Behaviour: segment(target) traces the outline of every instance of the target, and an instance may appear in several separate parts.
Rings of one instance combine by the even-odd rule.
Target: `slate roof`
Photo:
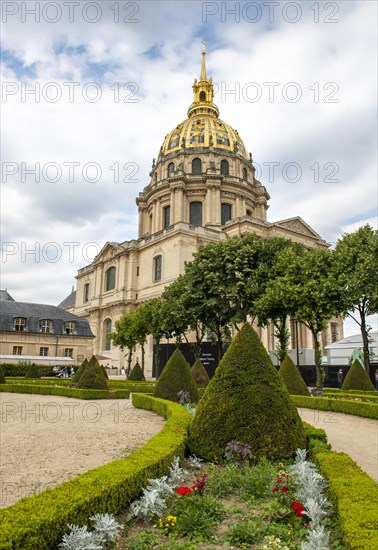
[[[90,328],[88,321],[78,316],[67,312],[63,309],[52,305],[29,303],[6,300],[1,302],[0,313],[0,331],[5,332],[15,332],[14,321],[15,317],[22,317],[26,318],[26,325],[24,333],[41,333],[39,324],[41,320],[50,320],[52,323],[52,331],[48,334],[64,335],[65,331],[64,323],[68,321],[75,321],[75,334],[71,336],[83,336],[92,337],[94,336]]]
[[[14,301],[13,297],[6,291],[8,290],[0,290],[0,300],[1,302],[6,301]]]
[[[59,303],[57,307],[59,308],[66,309],[66,308],[74,306],[76,301],[76,291],[72,291],[61,303]]]

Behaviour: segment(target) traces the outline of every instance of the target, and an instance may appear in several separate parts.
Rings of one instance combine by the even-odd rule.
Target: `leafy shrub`
[[[305,446],[305,435],[299,415],[280,377],[274,367],[256,332],[246,323],[231,343],[198,405],[190,431],[189,446],[191,452],[208,460],[222,460],[226,444],[233,439],[250,446],[255,459],[264,456],[268,458],[283,458],[292,456],[297,448]]]
[[[3,369],[2,368],[0,364],[0,384],[5,384],[6,382],[6,381]]]
[[[222,469],[212,466],[209,472],[209,476],[206,488],[206,493],[219,498],[223,498],[228,496],[241,486],[242,473],[241,470],[237,464],[226,464]]]
[[[159,379],[156,384],[153,396],[173,401],[177,401],[177,393],[183,390],[189,392],[191,401],[197,403],[199,399],[197,386],[191,373],[190,368],[181,351],[177,348],[172,355],[165,366]]]
[[[203,388],[207,386],[210,380],[210,379],[204,366],[200,359],[197,359],[191,368],[191,371],[194,379],[198,387],[199,388]]]
[[[371,391],[375,389],[366,371],[356,359],[353,363],[346,376],[340,389],[346,391],[351,390],[356,390]]]
[[[132,381],[145,381],[145,378],[142,369],[139,364],[139,362],[136,362],[135,366],[134,366],[129,375],[127,379],[127,380]]]
[[[172,506],[172,514],[178,518],[174,529],[179,536],[186,536],[190,539],[199,540],[204,540],[210,538],[213,534],[214,529],[222,520],[224,516],[224,508],[217,498],[207,495],[203,495],[192,493],[190,496],[178,497]]]
[[[88,364],[85,368],[79,380],[78,385],[78,389],[97,389],[102,390],[108,389],[107,379],[105,377],[102,371],[101,367],[96,358],[93,355]]]
[[[78,383],[84,371],[88,364],[88,360],[86,359],[84,359],[84,360],[77,371],[75,373],[72,379],[73,384],[74,383]]]
[[[7,377],[13,376],[14,377],[24,377],[26,373],[30,366],[30,362],[25,361],[21,361],[17,364],[2,363],[1,366],[3,368],[4,374]],[[54,376],[53,371],[53,365],[37,365],[38,371],[41,376]]]
[[[240,443],[233,440],[227,443],[224,456],[226,460],[231,461],[235,461],[241,466],[243,466],[245,462],[253,459],[253,455],[250,446],[247,444]]]
[[[25,378],[31,378],[35,379],[36,378],[40,378],[40,375],[37,366],[36,367],[35,363],[32,363],[27,371],[25,375]]]
[[[288,355],[282,363],[280,367],[279,372],[290,395],[299,395],[310,396],[310,393],[298,369],[292,360]]]
[[[264,522],[257,520],[248,520],[250,521],[237,523],[227,532],[227,537],[231,544],[242,545],[248,544],[249,545],[253,545],[257,543],[262,541],[265,536],[268,532],[268,524]]]
[[[320,398],[300,396],[292,396],[292,400],[298,408],[300,407],[338,412],[369,418],[378,419],[378,403],[370,403],[346,400],[344,399],[334,399],[326,397]]]
[[[274,469],[271,463],[263,457],[259,463],[253,466],[247,466],[242,470],[241,493],[243,499],[248,500],[252,498],[262,498],[268,496],[272,493],[274,474]]]

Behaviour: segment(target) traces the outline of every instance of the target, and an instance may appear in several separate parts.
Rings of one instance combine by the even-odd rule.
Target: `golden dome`
[[[168,155],[172,153],[185,150],[189,153],[191,149],[195,149],[197,153],[199,148],[207,148],[212,147],[217,152],[228,151],[239,155],[248,160],[249,158],[243,142],[240,137],[237,131],[220,119],[218,107],[213,102],[213,83],[211,78],[208,79],[206,75],[205,49],[203,47],[202,56],[202,62],[200,80],[195,79],[193,87],[194,99],[188,110],[188,118],[183,122],[174,128],[166,137],[161,149],[161,155]]]

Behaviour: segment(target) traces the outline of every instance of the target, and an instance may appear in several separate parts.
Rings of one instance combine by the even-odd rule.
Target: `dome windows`
[[[228,176],[229,174],[229,164],[227,160],[223,159],[220,164],[220,174]]]
[[[192,174],[195,175],[201,175],[202,173],[202,162],[200,158],[194,158],[192,162]]]
[[[167,170],[167,176],[170,177],[172,176],[175,169],[175,166],[173,162],[172,162],[170,163],[169,164]]]
[[[200,202],[191,202],[190,205],[190,216],[189,223],[192,225],[197,226],[201,226],[202,224],[202,203]]]
[[[165,229],[169,227],[170,225],[170,205],[163,207],[163,228]]]
[[[153,263],[153,281],[156,282],[160,281],[162,277],[162,257],[163,256],[159,255],[154,258]]]
[[[244,181],[248,181],[248,173],[247,168],[244,167],[242,172],[243,176],[243,179]]]
[[[104,321],[103,326],[103,348],[106,352],[111,350],[111,341],[110,337],[112,330],[112,322],[110,318],[109,318]]]
[[[206,101],[206,93],[207,92],[201,91],[199,95],[200,102],[201,101]]]
[[[221,206],[221,225],[223,225],[232,219],[232,207],[231,205],[226,203],[222,203]]]

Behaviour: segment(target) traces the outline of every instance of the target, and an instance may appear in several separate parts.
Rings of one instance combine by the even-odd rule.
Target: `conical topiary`
[[[5,375],[3,370],[0,364],[0,384],[5,384],[6,382]]]
[[[165,366],[155,387],[154,396],[159,398],[166,399],[173,401],[178,401],[178,393],[181,391],[185,391],[189,393],[191,402],[198,402],[199,398],[198,390],[190,369],[189,365],[179,349],[177,348],[172,355]]]
[[[249,445],[255,459],[264,456],[270,459],[276,459],[292,456],[298,447],[305,448],[306,440],[301,420],[284,384],[256,333],[247,322],[234,339],[221,361],[204,393],[198,406],[190,429],[189,446],[191,453],[210,461],[221,460],[224,456],[226,445],[231,441]]]
[[[204,366],[200,359],[197,359],[191,368],[192,375],[196,383],[198,388],[203,388],[207,386],[210,380],[210,379]]]
[[[102,365],[100,365],[100,366],[102,373],[107,381],[108,379],[109,381],[109,377],[107,372],[104,366]]]
[[[351,390],[355,390],[370,391],[375,389],[365,369],[363,368],[358,360],[355,360],[352,365],[347,374],[341,387],[342,390],[346,391]]]
[[[84,359],[84,360],[72,378],[72,382],[74,383],[78,383],[85,369],[85,368],[88,364],[88,360],[86,359]]]
[[[107,381],[102,372],[101,367],[96,359],[93,355],[88,364],[85,368],[83,373],[78,383],[78,388],[83,389],[108,389]]]
[[[282,378],[289,393],[289,394],[294,395],[310,396],[310,393],[298,369],[292,360],[288,355],[282,363],[279,370],[279,373]]]
[[[37,366],[36,367],[35,363],[32,363],[28,369],[25,375],[25,378],[41,378]]]
[[[128,380],[139,381],[145,381],[145,378],[142,370],[140,366],[138,360],[135,365],[131,371],[128,377]]]

